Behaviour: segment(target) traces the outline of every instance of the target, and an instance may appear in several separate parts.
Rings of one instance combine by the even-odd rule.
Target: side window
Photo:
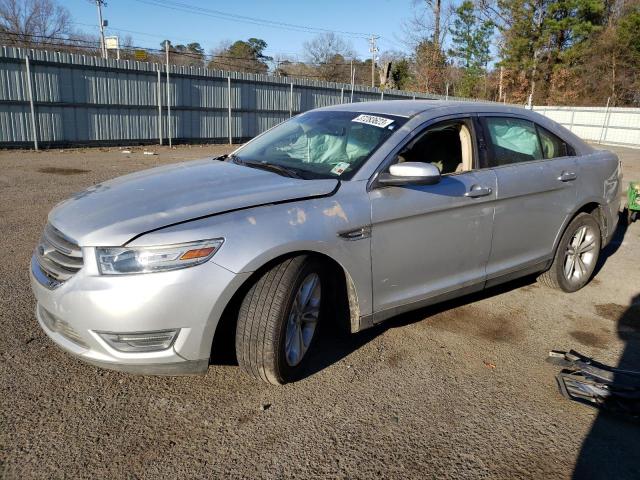
[[[572,148],[567,145],[563,140],[540,126],[536,126],[538,131],[542,148],[543,155],[545,159],[548,159],[575,155]]]
[[[489,159],[489,163],[491,167],[543,159],[541,147],[536,130],[535,125],[529,121],[515,118],[503,117],[485,117],[484,121],[486,126],[491,146],[492,154]]]
[[[471,170],[473,169],[473,139],[470,124],[465,120],[454,120],[438,123],[429,127],[410,142],[401,150],[397,157],[397,162],[419,162],[430,163],[436,166],[443,175]]]

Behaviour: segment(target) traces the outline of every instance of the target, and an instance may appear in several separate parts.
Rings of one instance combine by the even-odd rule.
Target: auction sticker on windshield
[[[379,127],[384,128],[388,126],[394,122],[394,120],[389,119],[382,117],[371,115],[361,114],[353,119],[352,121],[362,123]]]
[[[340,175],[349,168],[350,164],[346,162],[341,162],[339,163],[338,163],[332,168],[330,172],[337,175]]]

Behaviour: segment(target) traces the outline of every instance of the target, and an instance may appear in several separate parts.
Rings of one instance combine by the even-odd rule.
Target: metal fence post
[[[384,100],[384,90],[382,90],[381,93],[381,100]]]
[[[167,124],[168,142],[170,149],[172,146],[171,118],[170,84],[169,71],[169,57],[168,42],[169,41],[165,42],[166,52],[166,84],[167,106]]]
[[[290,119],[292,117],[293,109],[293,83],[290,84],[290,89],[289,108],[289,115]]]
[[[340,104],[343,104],[344,102],[344,87],[341,88]]]
[[[163,145],[162,124],[162,113],[161,100],[162,96],[161,87],[161,68],[159,64],[157,74],[157,88],[158,110],[158,131],[159,145]]]
[[[34,99],[30,67],[29,57],[25,55],[25,60],[28,92],[29,98],[31,118],[31,124],[33,138],[34,148],[37,152],[38,146],[37,133],[35,112],[34,103]]]
[[[231,80],[230,75],[228,78],[227,76],[228,83],[228,87],[227,91],[228,95],[227,94],[228,100],[228,135],[229,145],[232,145],[232,119],[231,96]]]
[[[602,140],[606,142],[607,140],[608,130],[610,123],[610,119],[612,114],[611,110],[611,106],[608,110],[608,114],[606,117],[605,121],[605,125],[604,134]]]
[[[351,88],[350,103],[353,103],[354,85],[355,81],[355,69],[352,69],[351,80]]]
[[[607,102],[605,110],[603,122],[598,143],[601,144],[603,139],[603,135],[605,131],[605,126],[608,125],[608,119],[607,117],[609,109],[610,101],[610,96],[607,101]]]
[[[573,108],[571,112],[571,117],[569,129],[572,133],[573,129],[574,121],[575,114],[575,110]]]

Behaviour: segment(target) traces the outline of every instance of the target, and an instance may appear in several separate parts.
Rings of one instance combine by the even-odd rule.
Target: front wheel
[[[566,292],[574,292],[582,288],[590,279],[595,269],[599,256],[601,245],[601,231],[598,223],[592,215],[585,213],[579,213],[571,222],[566,229],[559,243],[551,268],[539,276],[539,281],[548,286],[560,289]]]
[[[296,379],[302,369],[316,335],[317,327],[323,312],[323,298],[326,282],[323,268],[319,262],[306,256],[299,256],[284,260],[262,274],[248,291],[243,300],[239,311],[236,333],[236,352],[239,364],[244,371],[256,378],[272,384],[282,384]]]

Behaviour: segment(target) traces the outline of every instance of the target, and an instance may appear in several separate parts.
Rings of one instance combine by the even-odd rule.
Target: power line
[[[64,42],[71,42],[92,47],[100,46],[101,42],[77,38],[67,37],[69,38],[48,36],[33,34],[22,34],[11,32],[0,32],[0,38],[4,35],[20,38],[27,37],[45,40],[35,40],[40,44],[47,44],[66,47],[79,45],[72,45]],[[244,58],[232,55],[214,54],[208,54],[189,51],[174,50],[169,51],[173,55],[180,55],[203,60],[212,59],[229,59],[241,61],[243,60],[250,61],[255,59],[249,58]],[[275,63],[282,64],[297,64],[309,66],[346,66],[352,64],[349,62],[304,62],[296,60],[289,60],[285,59]],[[162,49],[132,45],[125,45],[122,49],[138,50],[142,50],[159,54],[166,52]],[[58,40],[58,42],[51,41]],[[170,46],[175,47],[175,45]]]
[[[14,37],[14,41],[20,41],[27,37],[35,39],[36,46],[40,46],[44,45],[54,47],[77,48],[85,48],[100,49],[101,46],[100,41],[94,41],[76,38],[70,38],[54,37],[32,34],[22,34],[11,32],[0,32],[0,39],[3,35],[11,37]],[[238,64],[225,62],[224,60],[232,60],[236,62],[247,61],[245,62],[256,61],[256,59],[244,58],[225,55],[210,55],[174,50],[169,55],[185,57],[200,61],[204,64],[213,62],[217,65],[231,69],[238,69]],[[347,62],[329,62],[309,63],[297,61],[288,61],[278,62],[278,70],[283,64],[298,65],[309,67],[336,66],[346,66],[351,64]],[[148,48],[131,45],[123,48],[123,50],[139,50],[150,52],[152,56],[157,56],[158,63],[162,63],[161,55],[166,52],[162,49]],[[325,75],[320,75],[309,73],[295,73],[285,72],[287,77],[314,78],[324,79]],[[252,72],[259,74],[264,72]]]
[[[360,38],[367,38],[369,33],[338,30],[324,28],[290,23],[259,18],[225,12],[218,10],[195,6],[187,3],[177,1],[165,0],[135,0],[137,2],[183,12],[202,15],[225,20],[243,23],[265,26],[274,28],[315,33],[338,33],[349,36]]]
[[[135,30],[131,30],[120,28],[115,28],[110,26],[107,28],[111,31],[130,33],[157,38],[164,40],[168,37],[165,35],[154,34],[146,32],[143,32]],[[189,39],[185,37],[178,37],[172,36],[173,39],[188,42],[192,41],[194,39]],[[93,27],[93,25],[85,23],[79,22],[69,22],[75,25],[79,25],[84,26]]]
[[[304,62],[297,60],[290,60],[285,57],[298,57],[301,53],[291,52],[275,52],[271,54],[276,57],[281,56],[285,58],[280,63],[286,62],[295,63],[301,63],[317,65],[327,64],[334,65],[349,65],[349,62]],[[119,28],[109,27],[109,31],[130,33],[152,37],[165,40],[168,36],[164,35],[152,34],[148,32],[144,32]],[[184,37],[172,37],[173,40],[179,40],[185,42],[191,42],[195,39]],[[76,25],[89,26],[94,26],[92,25],[80,22],[70,22]],[[153,49],[153,47],[135,47],[142,49]],[[380,36],[379,38],[386,39],[386,37]],[[219,56],[215,54],[212,55],[208,54],[210,56]],[[227,57],[230,58],[239,58],[237,57]],[[397,46],[401,44],[396,42]]]

